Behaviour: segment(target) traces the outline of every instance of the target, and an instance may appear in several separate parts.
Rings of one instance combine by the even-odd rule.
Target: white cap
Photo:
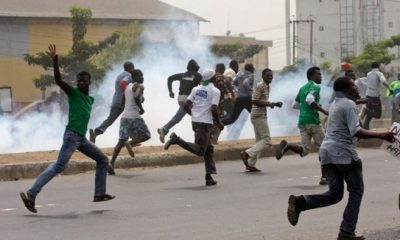
[[[209,80],[215,75],[215,71],[211,69],[207,69],[203,71],[202,74],[202,80],[204,81]]]
[[[229,68],[225,70],[224,75],[226,77],[230,77],[228,78],[234,79],[236,75],[235,71],[230,68]]]

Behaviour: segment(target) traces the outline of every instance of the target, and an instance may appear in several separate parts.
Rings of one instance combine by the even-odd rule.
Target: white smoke
[[[167,83],[168,76],[186,71],[187,62],[191,59],[195,59],[201,67],[200,72],[207,68],[214,68],[216,63],[222,62],[228,65],[230,59],[214,57],[209,48],[213,40],[190,33],[198,26],[181,24],[172,26],[171,39],[167,41],[153,41],[162,38],[159,32],[150,28],[145,28],[142,36],[144,47],[140,55],[128,60],[132,61],[137,69],[141,69],[144,75],[145,97],[144,107],[146,112],[143,116],[151,132],[152,138],[143,145],[161,145],[156,130],[166,124],[176,112],[178,108],[177,98],[171,99],[168,92]],[[59,150],[62,143],[62,137],[68,118],[55,109],[51,114],[41,113],[30,113],[17,120],[9,117],[0,117],[0,153],[36,151],[43,150]],[[270,97],[270,101],[284,101],[283,109],[268,109],[268,119],[272,136],[297,134],[297,127],[298,112],[290,107],[300,86],[306,83],[306,69],[310,66],[306,66],[301,71],[287,75],[283,78],[276,75],[272,84]],[[114,82],[117,75],[123,71],[122,64],[117,64],[107,73],[102,84],[98,89],[91,89],[91,94],[96,98],[88,128],[95,128],[108,116],[114,89]],[[98,136],[96,144],[101,147],[112,147],[117,143],[119,134],[119,119],[102,135]],[[170,130],[189,141],[193,141],[193,133],[191,126],[190,116],[186,115],[183,121]],[[248,119],[242,131],[241,138],[254,138],[253,127]],[[329,99],[330,95],[324,87],[321,91],[321,95]],[[178,82],[174,82],[173,89],[176,97],[178,94]],[[220,140],[224,140],[226,136],[226,129],[221,135]],[[260,80],[260,75],[258,71],[256,79]]]

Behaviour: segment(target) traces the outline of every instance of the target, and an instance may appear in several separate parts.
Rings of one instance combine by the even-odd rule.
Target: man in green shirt
[[[110,200],[116,197],[106,194],[106,180],[108,165],[108,158],[104,153],[85,137],[85,136],[94,98],[89,96],[90,74],[84,71],[80,72],[77,76],[77,86],[71,86],[62,80],[58,64],[58,58],[55,45],[49,45],[47,54],[53,60],[55,81],[60,88],[68,95],[69,109],[68,123],[64,134],[63,143],[57,160],[44,171],[40,175],[36,180],[32,187],[26,193],[21,191],[20,196],[25,206],[31,212],[36,213],[35,202],[35,198],[44,186],[53,178],[57,175],[62,172],[75,150],[78,150],[87,156],[95,160],[97,164],[95,178],[95,192],[93,202],[97,202]]]
[[[302,157],[306,156],[311,149],[311,139],[313,139],[315,144],[319,147],[324,139],[324,132],[322,128],[319,113],[320,112],[328,116],[328,111],[322,108],[319,103],[320,99],[320,85],[322,78],[320,68],[316,67],[312,67],[308,69],[307,74],[308,82],[301,87],[295,99],[295,102],[292,108],[299,108],[300,110],[298,125],[302,139],[301,145],[293,144],[289,144],[286,140],[282,140],[276,152],[276,156],[277,160],[281,159],[284,154],[289,150],[299,154]],[[321,168],[322,174],[320,185],[327,185],[327,180]]]

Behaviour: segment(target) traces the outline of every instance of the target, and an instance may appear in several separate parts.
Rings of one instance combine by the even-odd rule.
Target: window
[[[393,28],[393,22],[388,22],[388,28]]]
[[[324,31],[324,26],[319,26],[319,31]]]
[[[321,58],[325,58],[325,52],[320,52],[320,56]]]

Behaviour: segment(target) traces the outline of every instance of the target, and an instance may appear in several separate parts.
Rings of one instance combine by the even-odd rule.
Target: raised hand
[[[50,44],[48,47],[48,51],[46,51],[46,53],[50,58],[54,59],[57,55],[56,50],[56,46],[54,44]]]

